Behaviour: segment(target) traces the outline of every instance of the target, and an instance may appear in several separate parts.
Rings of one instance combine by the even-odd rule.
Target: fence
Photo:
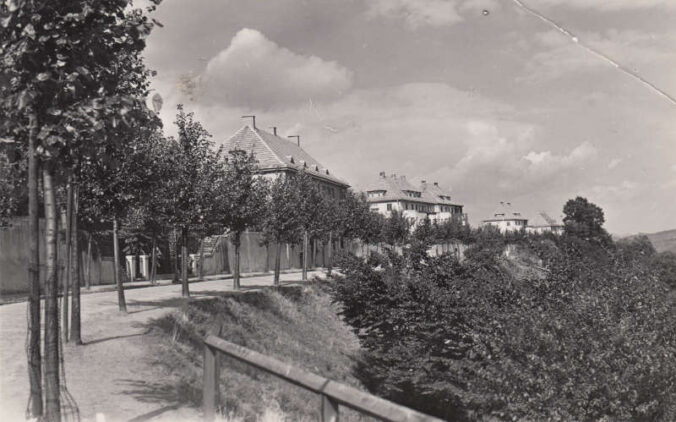
[[[210,422],[215,419],[218,396],[218,383],[220,371],[217,355],[219,352],[281,378],[289,382],[321,395],[321,422],[339,422],[339,406],[343,405],[362,413],[385,421],[396,422],[442,422],[441,419],[429,416],[405,407],[317,375],[232,343],[210,334],[205,340],[204,365],[203,408],[205,420]]]

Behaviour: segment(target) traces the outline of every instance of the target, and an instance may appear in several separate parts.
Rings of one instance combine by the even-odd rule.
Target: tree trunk
[[[72,247],[72,235],[73,231],[72,227],[73,213],[73,187],[69,176],[66,195],[66,211],[65,254],[66,276],[63,282],[62,305],[62,331],[64,343],[69,342],[69,291],[73,276],[72,269],[73,252]]]
[[[311,267],[309,267],[313,269],[317,267],[317,239],[313,239],[311,243],[312,243],[312,254]]]
[[[181,247],[182,267],[181,269],[182,273],[182,297],[190,297],[188,282],[188,249],[187,245],[188,241],[188,234],[187,229],[183,228],[182,231],[182,243]]]
[[[29,317],[28,325],[29,337],[29,343],[27,353],[30,391],[28,408],[31,418],[40,419],[43,412],[42,389],[42,363],[40,346],[41,340],[40,303],[40,264],[39,243],[40,233],[39,228],[38,199],[38,189],[39,169],[35,149],[35,139],[37,135],[37,116],[31,113],[30,118],[28,169],[28,187],[29,195],[28,199],[29,254],[29,295],[28,299]]]
[[[173,272],[173,278],[172,283],[179,283],[178,253],[178,234],[176,229],[174,228],[171,233],[170,252],[172,264]]]
[[[281,259],[282,243],[278,242],[276,246],[275,256],[274,275],[274,285],[279,287],[280,283],[280,273]]]
[[[199,257],[198,268],[198,280],[203,280],[203,272],[204,252],[204,244],[205,238],[202,238],[200,241]]]
[[[118,227],[118,221],[115,216],[113,219],[113,238],[114,260],[114,277],[117,288],[118,296],[118,301],[119,311],[122,312],[127,313],[127,308],[125,299],[124,290],[123,284],[119,272],[119,250]]]
[[[235,251],[235,256],[233,274],[233,290],[240,290],[240,256],[241,236],[241,232],[235,232],[233,240],[233,243]]]
[[[302,274],[302,280],[305,281],[307,280],[308,256],[308,243],[309,243],[307,230],[306,229],[303,233],[303,251]]]
[[[151,263],[151,267],[150,272],[151,270],[151,284],[154,285],[156,284],[156,263],[157,253],[156,255],[157,241],[156,236],[153,232],[152,242]]]
[[[78,192],[76,186],[73,190],[72,237],[72,248],[74,255],[72,262],[72,270],[70,273],[74,275],[72,283],[72,299],[71,322],[71,328],[70,339],[78,345],[82,345],[81,334],[81,312],[80,289],[81,281],[80,260],[81,260],[78,235]]]
[[[92,237],[91,233],[88,233],[87,252],[87,257],[86,276],[85,281],[86,285],[86,289],[89,290],[91,286],[91,274],[92,252]]]
[[[45,420],[49,422],[59,422],[61,417],[60,402],[59,346],[58,280],[57,241],[57,208],[55,200],[55,188],[53,184],[53,175],[51,169],[43,169],[44,187],[44,201],[46,225],[45,239],[46,243],[46,270],[45,293],[45,394]]]
[[[327,268],[327,276],[331,276],[333,261],[333,239],[332,232],[329,232],[329,237],[327,247],[327,256],[325,264]]]

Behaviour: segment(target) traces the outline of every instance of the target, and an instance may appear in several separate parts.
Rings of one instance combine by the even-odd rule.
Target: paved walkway
[[[153,393],[138,394],[138,385],[148,385],[148,381],[161,376],[147,363],[148,343],[150,337],[146,335],[145,326],[151,319],[156,319],[183,303],[180,284],[163,284],[152,287],[132,288],[125,291],[129,313],[125,315],[118,312],[116,291],[100,291],[82,295],[82,336],[84,346],[64,345],[64,353],[67,389],[76,402],[83,421],[96,420],[96,414],[104,414],[106,421],[127,421],[195,419],[199,416],[196,409],[167,407],[161,400],[153,400]],[[0,305],[0,421],[23,421],[28,397],[28,381],[26,360],[27,304],[24,302]],[[193,299],[210,297],[232,289],[232,281],[230,277],[211,278],[205,281],[189,283]],[[241,279],[242,291],[272,286],[272,274],[246,276]],[[300,281],[300,272],[282,274],[283,285]],[[310,272],[308,277],[321,276],[323,272]]]

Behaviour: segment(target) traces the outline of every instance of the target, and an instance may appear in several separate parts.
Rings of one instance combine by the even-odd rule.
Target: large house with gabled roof
[[[304,170],[317,181],[323,194],[336,199],[344,197],[348,188],[349,184],[337,176],[311,156],[295,142],[290,141],[279,136],[275,133],[271,133],[250,125],[246,125],[224,142],[223,146],[226,151],[242,150],[253,154],[258,162],[259,173],[266,177],[273,178]]]
[[[515,210],[510,202],[501,201],[495,211],[487,218],[482,221],[482,226],[491,226],[496,228],[503,233],[519,231],[525,231],[528,221],[521,213]]]
[[[423,181],[420,186],[413,185],[405,176],[389,175],[382,171],[378,178],[368,184],[366,190],[366,198],[372,211],[388,216],[394,211],[398,211],[414,223],[427,219],[431,221],[441,222],[453,219],[466,223],[467,219],[463,211],[463,206],[452,202],[450,193],[440,187],[437,183],[429,184]]]

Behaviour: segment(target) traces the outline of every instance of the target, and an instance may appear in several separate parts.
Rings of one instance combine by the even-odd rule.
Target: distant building
[[[500,202],[499,205],[490,217],[482,221],[482,226],[492,226],[498,228],[503,233],[520,231],[525,230],[528,222],[528,219],[522,216],[521,213],[514,210],[510,202]]]
[[[564,225],[559,221],[551,217],[544,212],[540,212],[536,217],[528,221],[528,225],[526,227],[526,232],[535,234],[552,233],[558,235],[563,234],[564,229]]]
[[[299,146],[297,142],[293,142],[278,136],[276,133],[270,133],[252,126],[246,125],[223,143],[224,151],[243,150],[249,153],[253,153],[258,162],[259,173],[265,177],[274,178],[304,170],[318,182],[323,195],[337,199],[345,197],[349,184],[336,176]]]
[[[440,222],[445,220],[456,219],[464,223],[466,222],[466,216],[463,212],[463,206],[452,202],[450,194],[444,190],[436,183],[427,184],[424,180],[420,186],[416,186],[409,182],[405,176],[399,176],[395,174],[387,175],[382,171],[378,178],[367,186],[366,197],[372,211],[388,216],[394,211],[398,211],[405,217],[415,223],[427,219]]]

